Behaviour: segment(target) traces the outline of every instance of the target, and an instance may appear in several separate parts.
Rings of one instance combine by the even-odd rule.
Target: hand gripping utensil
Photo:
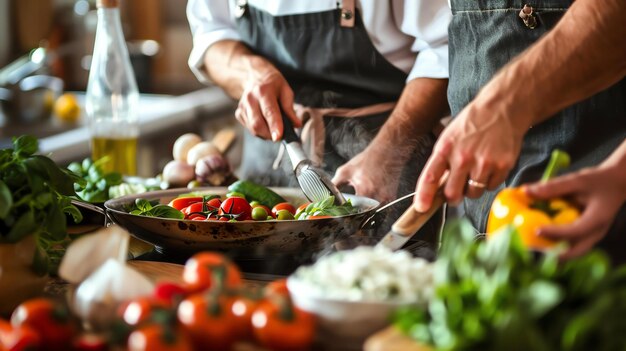
[[[318,202],[323,200],[332,195],[335,199],[335,204],[343,204],[345,199],[339,190],[331,181],[328,175],[322,169],[315,167],[305,154],[299,137],[295,132],[292,122],[285,113],[281,110],[283,125],[283,136],[282,140],[292,164],[295,175],[300,186],[306,197],[312,202]]]
[[[426,212],[419,212],[414,209],[413,205],[410,205],[405,211],[393,224],[390,231],[377,243],[377,246],[383,246],[388,248],[393,251],[400,249],[404,244],[412,238],[415,234],[433,215],[445,202],[445,197],[443,193],[443,189],[440,185],[439,189],[436,193],[431,206]]]

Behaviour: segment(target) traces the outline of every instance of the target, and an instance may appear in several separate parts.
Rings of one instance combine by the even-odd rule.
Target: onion
[[[193,166],[191,166],[184,161],[172,160],[164,167],[163,172],[163,179],[171,185],[174,186],[184,186],[190,181],[194,179],[195,175]]]
[[[186,162],[188,153],[191,148],[197,144],[202,143],[202,138],[196,134],[192,133],[188,133],[180,136],[175,142],[173,146],[173,156],[174,160]]]
[[[219,150],[213,143],[206,141],[208,142],[202,142],[195,145],[190,149],[187,155],[187,163],[192,166],[196,166],[197,161],[206,156],[213,155],[218,154],[216,155],[221,155]]]
[[[207,183],[213,186],[217,186],[223,184],[227,177],[231,175],[231,169],[227,160],[220,154],[213,154],[202,158],[196,163],[195,170],[196,180],[202,183]]]

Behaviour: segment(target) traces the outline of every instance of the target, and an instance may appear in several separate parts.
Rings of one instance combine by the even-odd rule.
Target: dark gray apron
[[[359,11],[355,11],[354,27],[341,27],[341,8],[315,13],[275,16],[244,3],[237,24],[241,39],[251,50],[267,59],[278,68],[294,91],[296,103],[309,107],[320,108],[357,108],[398,100],[406,84],[407,75],[384,58],[373,45],[365,28]],[[389,116],[390,111],[382,114],[353,118],[325,116],[324,120],[326,131],[323,167],[331,176],[342,165],[366,148]],[[272,170],[272,163],[278,152],[279,144],[257,138],[245,131],[244,154],[239,176],[265,185],[280,186],[298,186],[289,159],[285,156],[282,161],[280,169]],[[398,195],[404,195],[413,191],[420,171],[431,152],[435,139],[433,135],[420,136],[416,142],[419,146],[400,176]],[[420,233],[422,238],[434,242],[438,230],[437,219],[433,219]],[[388,230],[390,223],[398,217],[401,211],[396,211],[388,216],[382,230]]]
[[[529,3],[533,8],[537,24],[534,29],[529,28],[518,15],[525,2],[508,0],[451,0],[453,18],[449,28],[450,76],[448,96],[453,116],[457,115],[475,96],[481,87],[485,85],[501,67],[530,46],[538,39],[552,29],[571,4],[571,0],[539,0]],[[622,80],[611,87],[583,101],[566,108],[552,118],[531,128],[525,136],[518,162],[501,188],[535,181],[540,178],[552,150],[562,149],[568,152],[572,159],[571,171],[598,164],[611,154],[626,137],[626,80]],[[610,233],[601,244],[611,255],[616,262],[626,258],[624,251],[626,239],[626,211],[623,207]],[[464,203],[466,213],[479,232],[484,232],[488,213],[496,191],[486,192],[480,199],[466,199]],[[532,101],[531,104],[546,103],[551,101]],[[521,79],[519,84],[525,84]]]

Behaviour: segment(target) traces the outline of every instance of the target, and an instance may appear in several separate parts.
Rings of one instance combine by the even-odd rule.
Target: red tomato
[[[273,217],[277,216],[278,211],[283,210],[287,210],[293,215],[295,215],[296,211],[295,207],[289,203],[285,202],[277,204],[271,210]]]
[[[244,198],[238,197],[229,197],[221,204],[219,212],[220,215],[228,214],[237,216],[236,219],[239,220],[246,220],[251,219],[251,211],[252,209],[249,204]]]
[[[209,210],[215,210],[220,208],[222,202],[221,199],[217,198],[214,198],[206,202],[209,207]]]
[[[201,213],[203,210],[203,203],[201,202],[195,202],[197,203],[193,203],[186,207],[181,210],[185,215],[185,218],[188,219],[191,214],[196,213]]]
[[[209,294],[197,294],[189,297],[181,302],[177,311],[177,316],[183,330],[187,331],[196,350],[230,350],[232,345],[236,340],[236,321],[229,310],[229,305],[227,297],[223,295]]]
[[[264,295],[267,297],[275,296],[276,295],[285,297],[289,297],[289,292],[287,286],[287,278],[283,278],[271,282],[266,285],[264,289]]]
[[[119,313],[126,324],[133,326],[137,326],[140,324],[149,320],[155,310],[164,310],[168,308],[168,303],[160,299],[157,299],[149,296],[147,297],[140,297],[129,301],[122,306]]]
[[[155,288],[153,293],[155,298],[168,304],[171,305],[180,301],[188,294],[188,290],[184,287],[178,284],[171,282],[164,281],[156,284]]]
[[[283,297],[278,304],[270,300],[265,300],[261,302],[253,314],[252,318],[252,322],[256,339],[264,346],[275,351],[287,351],[306,350],[310,349],[315,333],[315,317],[311,314],[300,309],[292,305],[289,299]]]
[[[189,339],[186,334],[180,332],[172,327],[156,324],[152,324],[136,330],[129,335],[127,347],[129,351],[192,351],[193,348]]]
[[[13,312],[11,319],[11,324],[15,327],[27,326],[34,330],[41,338],[41,344],[46,345],[46,350],[67,350],[75,332],[75,326],[70,318],[70,314],[66,307],[51,300],[43,298],[36,298],[25,302],[18,306]]]
[[[240,286],[242,282],[241,274],[238,268],[227,258],[221,254],[209,252],[201,252],[191,257],[185,264],[183,272],[183,279],[189,290],[194,292],[204,290],[210,288],[215,285],[214,279],[220,268],[224,271],[222,286],[228,288],[236,288]]]
[[[227,217],[219,217],[218,221],[219,220],[220,221],[227,222],[231,220]]]
[[[230,307],[229,311],[232,315],[236,323],[236,327],[235,329],[238,340],[243,339],[249,340],[253,338],[252,316],[258,304],[258,301],[252,299],[244,296],[236,296],[231,298],[230,299]]]
[[[186,207],[194,203],[200,202],[201,203],[203,199],[202,197],[194,196],[190,197],[182,197],[176,198],[170,201],[168,205],[180,211]]]
[[[73,346],[72,351],[105,351],[110,350],[106,340],[101,336],[94,334],[85,334],[76,338],[73,342]]]
[[[332,218],[332,216],[326,215],[313,215],[305,218],[308,220],[311,219],[317,219]]]
[[[201,215],[193,215],[188,219],[195,221],[204,221],[208,219],[205,216]]]
[[[13,351],[36,350],[39,348],[41,343],[39,335],[31,328],[25,325],[14,327],[8,322],[4,320],[0,320],[0,346],[4,346],[7,351]]]

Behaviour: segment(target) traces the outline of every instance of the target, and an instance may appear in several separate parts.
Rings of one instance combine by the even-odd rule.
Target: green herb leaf
[[[180,211],[174,208],[167,205],[157,205],[150,210],[149,213],[150,216],[162,218],[183,219],[185,215]]]
[[[11,192],[7,185],[0,179],[0,219],[5,219],[9,213],[13,204],[13,200]]]
[[[14,152],[19,157],[26,157],[32,155],[38,151],[38,142],[36,138],[32,136],[24,135],[17,138],[13,138]]]

